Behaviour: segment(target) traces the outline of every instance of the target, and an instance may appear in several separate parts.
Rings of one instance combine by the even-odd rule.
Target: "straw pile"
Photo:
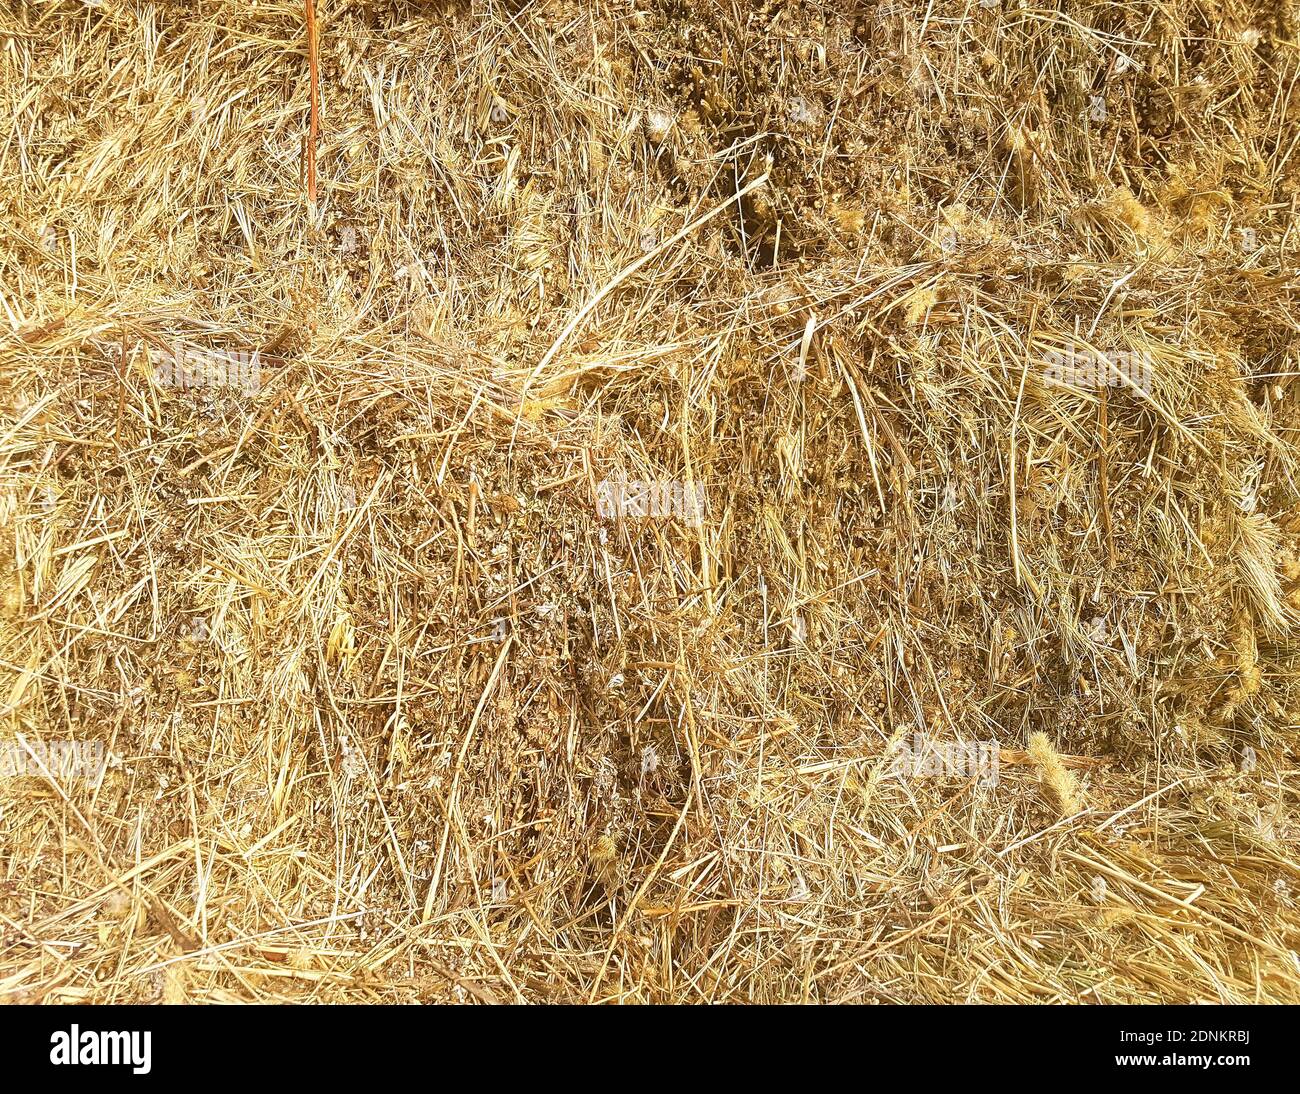
[[[0,560],[0,747],[31,765],[0,784],[0,996],[9,1002],[430,1001],[1300,1002],[1297,836],[1300,570],[1296,430],[1300,10],[1294,0],[722,4],[680,0],[397,3],[316,0],[313,50],[302,2],[23,0],[0,11]],[[1117,383],[1054,382],[1060,360],[1138,361]],[[39,769],[61,740],[103,747],[94,775]],[[622,483],[668,483],[651,512],[600,504]],[[970,742],[988,742],[978,776],[949,762]]]

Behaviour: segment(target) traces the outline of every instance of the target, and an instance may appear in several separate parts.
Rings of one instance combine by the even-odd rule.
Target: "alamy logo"
[[[994,786],[999,782],[1000,750],[996,741],[937,741],[917,731],[910,742],[905,738],[893,748],[890,763],[890,771],[909,778],[940,777],[957,778],[964,777],[978,779],[979,785]]]
[[[1149,354],[1130,351],[1105,352],[1088,350],[1071,351],[1050,351],[1045,355],[1043,375],[1047,383],[1074,388],[1095,388],[1112,386],[1136,388],[1148,393],[1151,389],[1153,372],[1152,358]]]
[[[50,742],[20,740],[0,743],[0,778],[39,777],[51,776],[60,779],[86,778],[93,779],[99,777],[106,764],[106,750],[102,741],[59,740]]]
[[[237,389],[246,395],[254,395],[260,390],[262,379],[260,352],[211,348],[179,342],[163,350],[153,345],[147,347],[147,355],[154,367],[156,380],[163,386],[180,389],[218,388]],[[111,360],[119,361],[124,350],[118,343],[97,342],[99,346]]]
[[[149,1074],[151,1069],[151,1031],[83,1031],[74,1023],[68,1031],[57,1031],[51,1035],[50,1063],[57,1066],[82,1065],[131,1066],[133,1073],[140,1075]]]
[[[702,520],[705,507],[705,496],[702,484],[673,481],[619,481],[603,480],[596,487],[597,510],[600,517],[606,519],[631,518],[680,518],[692,524],[699,524]]]
[[[260,356],[258,352],[216,350],[199,347],[177,345],[173,353],[163,354],[158,362],[157,376],[161,385],[183,389],[210,388],[236,388],[249,395],[255,394],[261,386]]]

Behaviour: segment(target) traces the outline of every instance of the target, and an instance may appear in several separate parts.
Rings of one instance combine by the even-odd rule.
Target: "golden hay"
[[[1300,1002],[1297,479],[1299,12],[1295,1],[879,4],[316,1],[313,51],[301,2],[28,0],[0,8],[0,561],[0,757],[0,998],[10,1002],[437,1001]],[[68,766],[64,740],[105,749],[94,773]],[[972,778],[972,741],[994,741],[995,778]]]

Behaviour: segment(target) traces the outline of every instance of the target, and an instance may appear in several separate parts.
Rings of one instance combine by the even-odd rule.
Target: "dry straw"
[[[1296,3],[920,4],[440,3],[30,0],[0,9],[0,745],[102,741],[108,765],[88,778],[29,773],[0,784],[0,997],[7,1001],[725,1001],[1080,1002],[1300,1001],[1296,615],[1300,602],[1296,460],[1298,65]],[[997,783],[891,768],[888,744],[915,730],[931,742],[998,741]],[[600,482],[703,484],[703,518],[596,511]],[[1045,368],[1058,360],[1139,361],[1142,383],[1051,383]],[[180,347],[198,356],[187,385],[159,365]]]

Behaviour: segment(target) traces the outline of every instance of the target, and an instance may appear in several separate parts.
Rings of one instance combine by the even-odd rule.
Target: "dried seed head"
[[[674,119],[668,112],[658,109],[652,109],[648,114],[645,121],[645,127],[647,136],[656,143],[661,143],[666,140],[673,126]]]

